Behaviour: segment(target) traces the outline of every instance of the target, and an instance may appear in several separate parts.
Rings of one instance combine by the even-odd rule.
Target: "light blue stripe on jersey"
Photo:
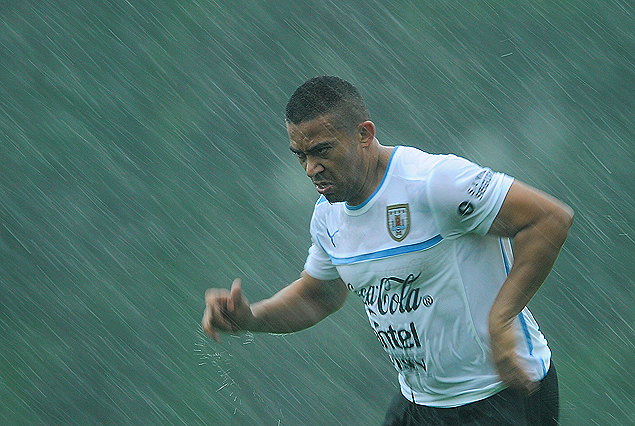
[[[506,275],[508,275],[510,271],[510,266],[506,251],[505,250],[502,237],[501,239],[500,237],[499,241],[503,258],[503,260],[506,272]]]
[[[358,255],[349,257],[341,258],[334,257],[330,255],[329,256],[333,265],[341,265],[350,264],[363,261],[374,260],[388,257],[403,254],[424,250],[428,249],[440,243],[443,239],[441,235],[436,235],[436,236],[421,242],[409,245],[396,247],[375,252]]]

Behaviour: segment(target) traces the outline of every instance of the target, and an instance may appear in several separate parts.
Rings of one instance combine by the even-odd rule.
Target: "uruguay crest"
[[[399,204],[395,205],[387,206],[387,225],[390,236],[396,241],[402,241],[408,234],[410,230],[410,219],[409,204]]]

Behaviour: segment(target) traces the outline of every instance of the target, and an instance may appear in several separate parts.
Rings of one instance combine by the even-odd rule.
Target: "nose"
[[[307,176],[310,178],[314,177],[315,175],[324,171],[324,167],[320,164],[321,163],[311,156],[307,156],[307,158],[305,164],[305,168]]]

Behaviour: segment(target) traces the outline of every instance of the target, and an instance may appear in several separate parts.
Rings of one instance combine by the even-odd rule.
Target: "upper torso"
[[[330,204],[321,197],[316,205],[311,224],[313,244],[304,269],[317,279],[332,279],[339,276],[363,302],[372,328],[398,372],[403,395],[420,404],[445,407],[460,405],[490,396],[503,387],[489,358],[487,315],[511,265],[511,248],[508,240],[486,235],[512,182],[510,177],[480,167],[461,158],[449,155],[433,155],[409,147],[398,147],[394,151],[383,180],[373,195],[359,206],[351,207],[343,203]],[[519,355],[527,362],[530,375],[537,380],[543,377],[550,359],[549,349],[529,311],[525,309],[518,319]]]

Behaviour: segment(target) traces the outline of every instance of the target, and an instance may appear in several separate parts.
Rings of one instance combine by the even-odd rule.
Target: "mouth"
[[[317,192],[323,195],[327,193],[332,189],[333,185],[334,184],[325,181],[322,181],[318,182],[313,182],[316,188]]]

